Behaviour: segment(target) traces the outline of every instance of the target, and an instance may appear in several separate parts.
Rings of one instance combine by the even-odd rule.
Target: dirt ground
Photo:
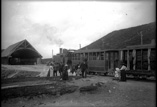
[[[69,81],[64,82],[65,85],[74,85],[79,87],[75,92],[62,95],[54,95],[56,96],[50,95],[43,95],[39,97],[34,97],[31,99],[26,98],[22,97],[10,99],[5,101],[1,101],[1,106],[4,107],[155,107],[156,105],[156,85],[155,81],[147,80],[141,80],[127,79],[127,82],[121,82],[114,80],[113,81],[113,77],[105,76],[88,75],[88,77],[87,78],[83,78],[77,79],[73,78]],[[2,85],[3,86],[20,85],[37,84],[42,83],[46,83],[48,84],[53,82],[54,80],[53,79],[49,80],[46,80],[42,78],[37,80],[34,79],[26,81],[24,78],[22,81],[15,80],[13,83],[9,84],[10,81],[4,81]],[[95,83],[99,83],[98,82],[104,83],[94,91],[88,92],[80,92],[79,88],[84,86],[88,86]],[[22,68],[33,70],[32,69],[32,68],[39,69],[35,71],[41,71],[40,75],[41,74],[46,74],[47,72],[47,68],[46,66],[38,67],[31,66],[31,68],[26,68],[26,66]],[[13,67],[11,66],[13,70]]]
[[[34,97],[34,98],[30,100],[26,98],[17,98],[11,99],[7,101],[2,101],[1,103],[2,107],[59,107],[57,106],[66,107],[64,106],[73,107],[78,107],[82,106],[87,107],[133,107],[155,107],[155,94],[156,96],[155,89],[155,82],[143,81],[137,81],[130,79],[126,81],[128,82],[119,82],[115,80],[112,80],[112,77],[98,76],[88,76],[87,78],[83,78],[66,82],[65,84],[71,85],[75,85],[80,87],[85,86],[87,86],[93,83],[101,82],[104,83],[103,85],[96,90],[92,92],[86,92],[80,93],[79,89],[72,93],[59,96],[50,96],[46,95],[39,98],[38,97]]]

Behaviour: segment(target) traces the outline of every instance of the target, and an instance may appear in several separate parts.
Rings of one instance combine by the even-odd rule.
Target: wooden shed
[[[31,65],[39,63],[39,59],[43,58],[42,57],[40,53],[38,53],[38,52],[26,39],[24,40],[23,40],[10,46],[2,52],[1,57],[1,64],[19,65]]]

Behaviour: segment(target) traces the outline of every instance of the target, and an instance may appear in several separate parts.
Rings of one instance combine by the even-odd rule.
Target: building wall
[[[42,63],[41,58],[37,58],[37,64],[41,64]]]
[[[8,64],[8,58],[7,57],[3,57],[2,59],[1,57],[1,64]]]
[[[1,58],[1,64],[5,64],[14,65],[31,65],[38,64],[42,61],[38,60],[37,59],[37,58],[26,59],[14,58],[10,58],[5,57]]]

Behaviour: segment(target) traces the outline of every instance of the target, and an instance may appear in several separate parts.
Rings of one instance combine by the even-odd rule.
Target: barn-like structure
[[[26,39],[24,40],[23,40],[10,46],[2,52],[1,57],[1,64],[19,65],[31,65],[39,63],[39,62],[42,57],[40,53],[38,53],[38,52]]]

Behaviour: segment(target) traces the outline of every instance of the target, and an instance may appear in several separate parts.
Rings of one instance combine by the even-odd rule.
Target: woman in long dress
[[[68,65],[66,64],[63,69],[62,80],[68,80]]]
[[[50,64],[50,77],[53,77],[53,70],[54,72],[53,64]]]
[[[121,71],[120,75],[121,73],[121,81],[126,81],[126,72],[127,68],[125,64],[123,63],[122,62],[122,66],[120,70]]]
[[[54,69],[53,64],[51,63],[48,70],[47,77],[53,77],[53,73]]]

